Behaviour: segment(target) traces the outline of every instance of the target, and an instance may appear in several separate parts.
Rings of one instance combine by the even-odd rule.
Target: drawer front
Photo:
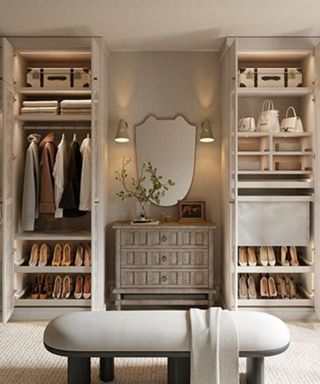
[[[121,267],[133,267],[137,266],[148,267],[159,267],[157,266],[175,267],[179,266],[184,267],[208,267],[208,251],[203,249],[193,250],[169,251],[165,250],[149,251],[138,250],[130,251],[121,251]]]
[[[121,272],[121,287],[124,288],[132,287],[141,288],[153,288],[170,287],[207,288],[208,286],[208,270],[203,270],[191,271],[185,270],[181,271],[169,270],[164,271],[162,270],[133,270],[123,269]]]
[[[208,230],[200,230],[125,230],[121,231],[121,247],[142,247],[146,246],[161,247],[165,247],[184,246],[182,247],[208,246]]]

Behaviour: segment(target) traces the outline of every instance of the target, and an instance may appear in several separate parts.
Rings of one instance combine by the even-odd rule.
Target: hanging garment
[[[28,140],[30,143],[26,153],[25,167],[24,174],[23,194],[22,205],[22,229],[25,231],[34,231],[35,218],[36,220],[39,216],[39,201],[40,179],[39,149],[38,145],[40,141],[41,136],[37,134],[31,134],[28,136]]]
[[[58,146],[53,172],[54,181],[55,189],[54,188],[55,194],[55,218],[63,218],[63,209],[59,208],[60,201],[66,184],[67,179],[68,163],[69,156],[68,155],[68,144],[64,134]]]
[[[45,214],[54,214],[55,212],[54,184],[53,171],[55,161],[56,151],[56,145],[54,142],[54,133],[49,133],[42,141],[40,144],[40,208],[40,213]]]
[[[80,146],[77,141],[73,140],[71,144],[70,151],[68,166],[67,181],[60,203],[59,207],[63,209],[63,217],[77,217],[82,216],[86,214],[85,212],[79,210],[80,194],[81,173],[82,169],[82,158],[80,150]]]
[[[80,147],[80,151],[82,155],[82,170],[81,174],[80,195],[80,200],[79,209],[83,211],[91,211],[91,139],[88,137],[83,140],[83,141]]]

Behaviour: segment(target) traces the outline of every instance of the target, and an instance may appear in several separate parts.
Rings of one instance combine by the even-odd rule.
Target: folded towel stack
[[[78,100],[80,99],[76,100],[65,100],[61,101],[60,106],[60,110],[62,115],[71,114],[91,114],[91,99],[84,99]]]
[[[32,113],[39,114],[58,114],[58,101],[56,100],[41,101],[43,100],[39,101],[23,101],[21,112],[23,114],[27,113],[28,114]]]

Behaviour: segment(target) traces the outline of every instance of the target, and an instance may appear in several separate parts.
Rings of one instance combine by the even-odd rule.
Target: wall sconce
[[[114,140],[119,143],[126,143],[130,141],[129,137],[128,128],[128,124],[124,119],[120,119],[119,123],[118,124],[117,131]]]
[[[206,143],[210,143],[215,141],[212,131],[211,126],[210,120],[206,119],[201,123],[200,132],[200,142]]]

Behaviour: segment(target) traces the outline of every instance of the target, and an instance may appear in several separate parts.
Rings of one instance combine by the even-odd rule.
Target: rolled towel
[[[79,99],[75,100],[62,100],[60,103],[60,107],[63,108],[72,108],[70,109],[79,108],[91,108],[91,99]]]
[[[58,108],[56,107],[23,107],[21,108],[21,112],[22,114],[29,113],[33,113],[37,114],[46,113],[50,113],[57,114],[58,110]]]
[[[23,107],[58,107],[58,101],[56,100],[41,100],[37,101],[23,101]]]

